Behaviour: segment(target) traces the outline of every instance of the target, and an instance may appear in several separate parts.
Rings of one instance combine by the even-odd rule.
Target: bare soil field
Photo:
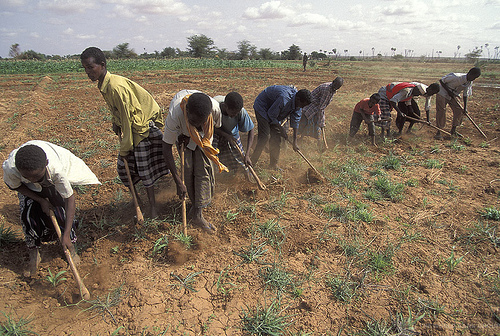
[[[269,335],[500,335],[500,269],[498,221],[500,182],[500,110],[499,65],[484,64],[469,101],[469,112],[487,136],[485,140],[466,118],[458,130],[464,137],[441,141],[433,140],[434,130],[422,124],[415,125],[413,133],[385,140],[377,138],[378,147],[370,146],[365,125],[353,140],[346,138],[354,105],[391,81],[420,81],[428,85],[449,72],[466,72],[472,65],[463,63],[332,62],[307,69],[205,69],[122,73],[150,91],[167,113],[171,97],[180,89],[198,89],[212,96],[239,91],[254,122],[253,101],[263,88],[275,84],[290,84],[310,90],[341,75],[346,81],[326,110],[328,150],[319,150],[315,139],[304,137],[299,142],[301,151],[326,179],[312,179],[308,164],[289,146],[281,150],[280,171],[267,170],[268,156],[265,152],[255,169],[268,189],[260,190],[242,176],[216,175],[216,196],[205,215],[219,230],[213,235],[189,225],[190,248],[182,240],[181,204],[175,194],[175,185],[168,175],[155,185],[161,216],[138,227],[129,191],[118,181],[116,170],[117,138],[112,131],[109,113],[95,83],[90,82],[84,73],[48,75],[0,75],[0,156],[2,163],[12,150],[31,138],[57,143],[84,159],[103,185],[77,188],[77,215],[80,220],[77,248],[81,256],[80,274],[91,294],[91,300],[82,301],[59,244],[43,245],[41,269],[35,278],[22,277],[29,256],[22,238],[17,195],[2,183],[0,189],[0,224],[17,232],[20,240],[0,246],[0,321],[29,319],[25,328],[41,335],[226,335],[267,334],[256,325],[270,325]],[[67,279],[54,286],[46,278],[61,271]],[[139,185],[139,194],[147,205],[146,191]],[[451,109],[447,110],[447,131],[451,125]],[[435,124],[434,98],[430,119]]]

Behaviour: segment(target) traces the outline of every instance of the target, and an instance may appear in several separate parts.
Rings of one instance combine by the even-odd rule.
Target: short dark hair
[[[311,93],[309,90],[305,89],[301,89],[296,93],[296,97],[302,102],[306,105],[310,104],[312,100]]]
[[[232,92],[228,93],[225,98],[224,102],[230,110],[237,111],[241,110],[243,107],[243,99],[241,95],[237,92]]]
[[[17,151],[15,157],[15,165],[18,170],[29,171],[34,171],[46,167],[47,163],[47,159],[46,154],[41,147],[31,144],[20,147]]]
[[[379,93],[375,93],[371,95],[370,98],[372,100],[376,101],[377,103],[379,102],[381,98]]]
[[[440,84],[436,82],[428,86],[426,90],[426,94],[427,96],[431,96],[439,92],[440,90]]]
[[[469,74],[474,77],[476,78],[480,76],[481,75],[481,71],[479,67],[475,67],[471,68],[468,72],[468,74]]]
[[[189,114],[201,119],[207,119],[210,114],[212,110],[212,102],[209,96],[201,92],[197,92],[190,95],[187,102],[186,106]]]
[[[88,47],[88,48],[84,50],[80,56],[80,59],[83,60],[93,57],[96,64],[100,64],[103,63],[106,67],[106,58],[103,51],[100,49],[96,47]]]

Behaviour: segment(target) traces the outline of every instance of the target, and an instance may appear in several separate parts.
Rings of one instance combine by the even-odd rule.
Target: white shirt
[[[15,166],[15,157],[18,149],[26,145],[35,145],[41,148],[45,152],[48,162],[47,169],[48,177],[48,181],[54,185],[57,192],[65,199],[73,195],[73,190],[72,185],[101,184],[94,173],[88,167],[85,162],[66,149],[51,143],[39,140],[33,140],[27,142],[10,153],[8,158],[4,161],[2,166],[4,175],[3,178],[8,187],[12,189],[17,189],[23,184],[31,190],[37,192],[42,191],[42,186],[38,183],[33,183],[23,177]]]
[[[197,90],[180,90],[173,98],[169,106],[169,112],[166,118],[163,136],[163,141],[168,144],[175,144],[179,135],[183,134],[190,137],[190,135],[186,125],[184,114],[180,106],[181,100],[187,95],[200,92],[202,92]],[[220,128],[222,123],[220,107],[218,102],[214,99],[210,97],[212,104],[212,112],[214,127]],[[186,146],[191,150],[195,150],[197,145],[191,138],[189,144]],[[203,137],[203,132],[199,132],[200,136]]]
[[[467,97],[472,95],[472,86],[473,82],[467,80],[467,74],[463,73],[451,73],[442,77],[441,79],[453,93],[458,96],[463,90],[463,97]],[[439,94],[447,99],[451,99],[451,98],[446,90],[440,83],[440,91],[437,93]]]

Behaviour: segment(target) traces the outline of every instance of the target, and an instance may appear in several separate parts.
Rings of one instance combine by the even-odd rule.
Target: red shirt
[[[361,100],[361,101],[357,103],[354,109],[354,112],[360,113],[364,113],[368,115],[372,115],[375,114],[379,116],[380,116],[381,112],[379,105],[380,104],[375,104],[371,107],[368,105],[370,98],[366,98]]]

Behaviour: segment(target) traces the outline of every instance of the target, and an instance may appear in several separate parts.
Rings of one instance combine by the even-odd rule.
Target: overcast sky
[[[274,1],[260,0],[102,0],[0,0],[0,57],[7,57],[11,44],[19,43],[21,51],[32,50],[49,55],[63,55],[78,54],[89,46],[96,46],[104,50],[110,50],[119,44],[127,42],[138,53],[160,51],[167,46],[187,50],[187,37],[197,34],[204,34],[213,40],[216,47],[230,51],[237,50],[237,41],[247,40],[258,48],[269,48],[274,51],[287,50],[293,43],[306,52],[337,49],[343,56],[346,49],[348,55],[372,55],[372,47],[375,54],[392,55],[391,48],[404,55],[406,50],[413,50],[413,56],[437,55],[436,51],[442,51],[441,56],[452,56],[458,51],[462,56],[477,47],[484,46],[483,57],[495,55],[495,47],[500,46],[500,0],[353,0],[349,1],[327,0]]]

